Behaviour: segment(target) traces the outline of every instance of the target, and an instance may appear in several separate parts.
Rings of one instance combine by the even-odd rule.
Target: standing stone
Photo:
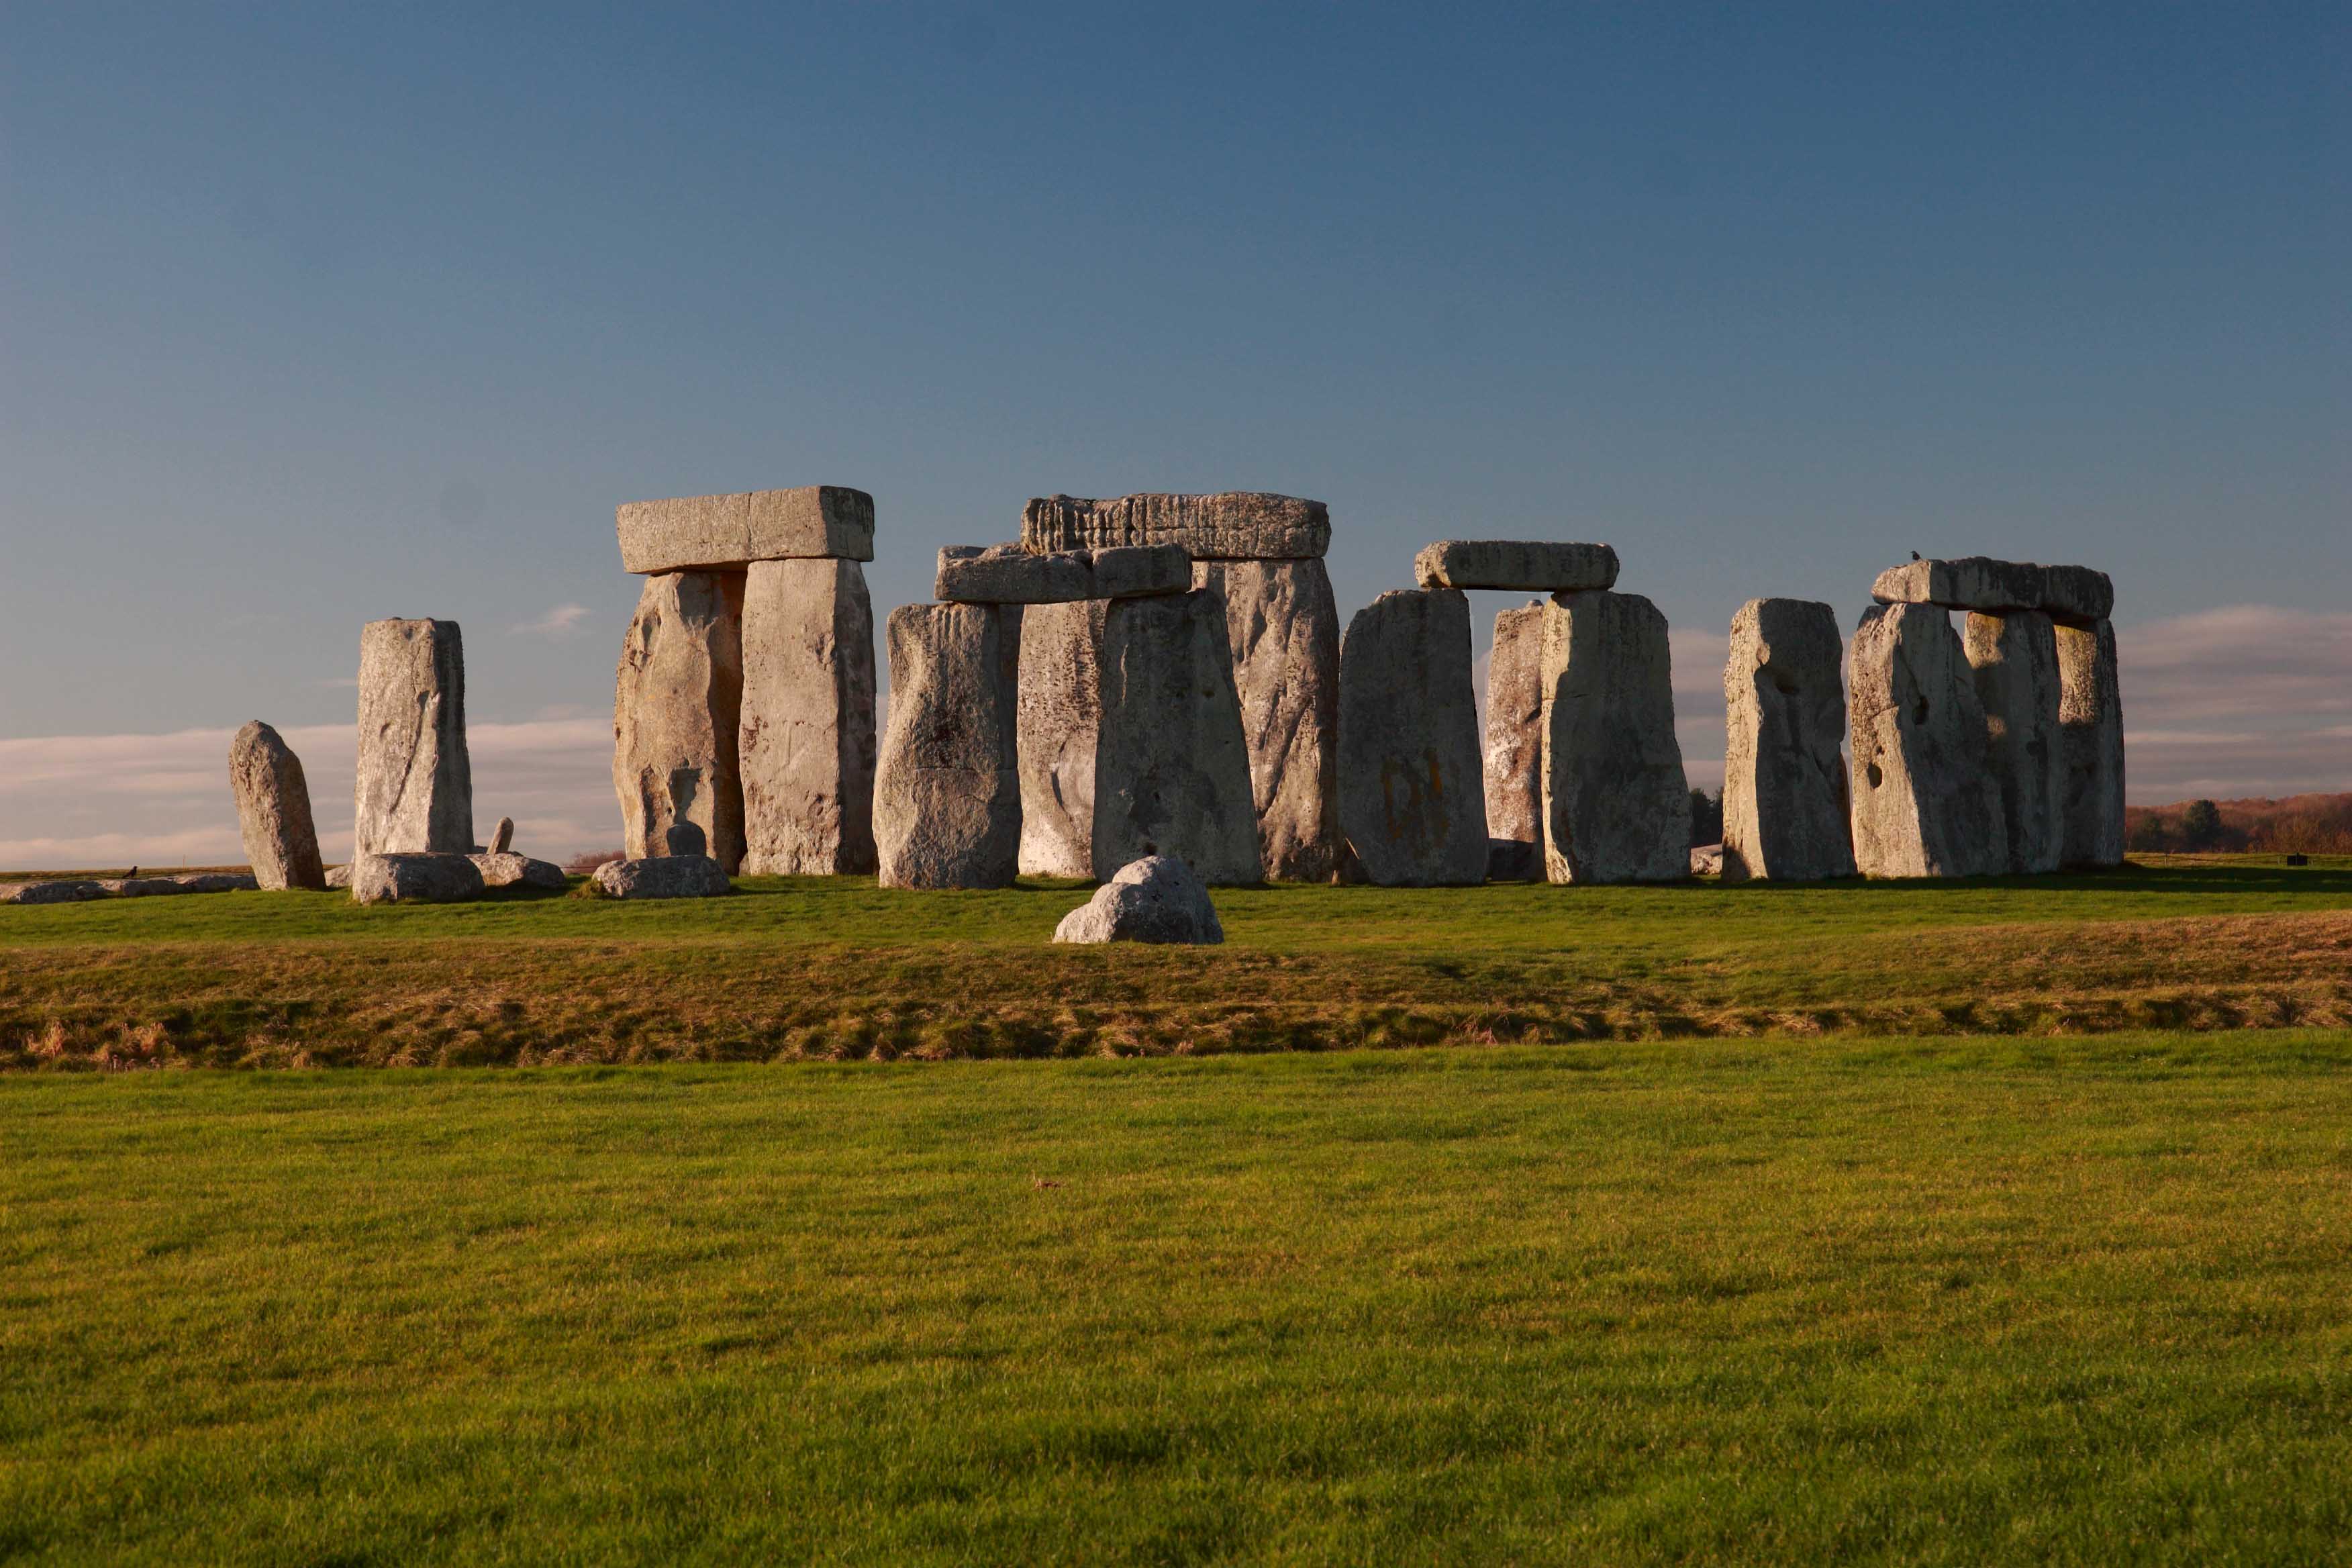
[[[1826,604],[1790,599],[1751,599],[1734,617],[1724,679],[1727,737],[1721,873],[1725,880],[1811,880],[1854,876],[1843,743],[1846,715],[1842,670],[1843,649],[1834,611]]]
[[[1339,627],[1333,592],[1322,560],[1197,561],[1192,569],[1193,586],[1219,591],[1224,600],[1228,645],[1248,755],[1261,864],[1265,877],[1286,881],[1328,882],[1337,875],[1341,854],[1338,821],[1338,710]]]
[[[1989,763],[2000,800],[2008,870],[2014,874],[2040,874],[2059,868],[2063,848],[2064,756],[2060,730],[2061,696],[2056,641],[2050,616],[2040,611],[2013,611],[2000,616],[1972,611],[1965,623],[1964,647],[1986,718]]]
[[[743,679],[741,636],[744,577],[740,572],[691,571],[648,576],[626,637],[616,674],[613,777],[623,816],[625,852],[629,858],[656,854],[663,835],[673,823],[690,820],[703,828],[723,868],[737,868],[743,857],[743,799],[739,773],[738,733]]]
[[[2100,868],[2122,865],[2125,856],[2125,763],[2116,637],[2111,623],[2103,619],[2091,627],[2059,626],[2054,629],[2060,681],[2061,748],[2063,765],[2061,805],[2063,815],[2062,863],[2070,867]]]
[[[1228,642],[1226,605],[1213,588],[1180,595],[1113,600],[1105,614],[1100,656],[1101,715],[1097,750],[1091,859],[1094,876],[1105,881],[1135,860],[1156,855],[1181,858],[1206,884],[1254,885],[1263,880],[1249,757]]]
[[[1675,730],[1667,621],[1646,597],[1600,590],[1556,595],[1546,607],[1541,663],[1545,848],[1548,879],[1559,884],[1682,880],[1690,875],[1690,810],[1687,782]]]
[[[327,886],[301,762],[270,725],[255,720],[236,732],[229,752],[229,771],[246,854],[259,888],[273,889],[301,889],[322,890]]]
[[[748,567],[742,616],[743,685],[740,731],[746,848],[741,869],[751,874],[865,875],[876,869],[874,814],[876,689],[871,604],[860,565],[844,557],[756,561]]]
[[[1388,886],[1473,885],[1485,880],[1487,851],[1467,598],[1456,589],[1389,591],[1352,616],[1342,643],[1339,705],[1339,812],[1351,878]]]
[[[1061,878],[1093,877],[1092,840],[1098,732],[1102,715],[1099,653],[1108,600],[1031,605],[1023,616],[1018,674],[1017,744],[1022,814],[1018,864],[1021,874]]]
[[[456,622],[427,619],[386,619],[370,623],[362,628],[353,858],[385,853],[469,853],[474,845],[470,770],[466,740],[463,653],[459,627]]]
[[[1021,795],[1016,757],[1017,670],[1024,611],[1018,605],[932,604],[903,605],[889,616],[887,633],[891,681],[888,721],[874,781],[873,826],[882,886],[903,888],[997,888],[1010,885],[1016,874],[1021,829]]]
[[[1541,658],[1545,607],[1538,602],[1497,613],[1488,671],[1484,765],[1489,880],[1507,881],[1544,880],[1545,864],[1542,812],[1542,699]]]
[[[486,850],[488,854],[501,855],[508,853],[511,848],[515,825],[511,816],[501,816],[495,827]]]
[[[1871,878],[1977,876],[2000,873],[2008,864],[1999,795],[1988,769],[1985,718],[1960,642],[1943,607],[1903,602],[1865,610],[1850,650],[1850,704],[1853,849],[1858,870]]]

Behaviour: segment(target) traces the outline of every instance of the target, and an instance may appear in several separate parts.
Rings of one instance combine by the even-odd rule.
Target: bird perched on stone
[[[1910,559],[1915,562],[1922,560],[1923,558],[1916,549],[1910,551]]]

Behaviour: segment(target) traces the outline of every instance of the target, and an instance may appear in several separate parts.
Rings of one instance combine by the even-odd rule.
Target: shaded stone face
[[[626,503],[616,510],[616,530],[625,568],[632,573],[658,574],[689,571],[741,571],[753,561],[830,557],[865,562],[873,559],[874,504],[869,494],[847,487],[814,486],[790,489],[744,492]]]
[[[754,562],[746,574],[742,616],[743,680],[739,734],[745,847],[740,868],[751,874],[858,875],[876,869],[874,815],[876,678],[870,600],[860,565],[845,558]]]
[[[2069,867],[2100,868],[2122,865],[2125,858],[2125,763],[2116,637],[2111,625],[2104,619],[2087,629],[2062,625],[2054,629],[2060,686],[2062,862]]]
[[[1386,886],[1473,885],[1485,879],[1487,850],[1467,599],[1459,590],[1390,591],[1352,616],[1341,646],[1339,710],[1340,826],[1349,858],[1347,877]]]
[[[272,727],[256,720],[237,731],[229,751],[229,772],[245,849],[258,887],[270,889],[302,889],[323,890],[326,883],[304,773],[299,760]]]
[[[1758,599],[1745,605],[1733,620],[1724,682],[1727,736],[1721,875],[1727,879],[1811,880],[1855,875],[1849,819],[1847,767],[1843,751],[1847,721],[1843,679],[1843,646],[1832,608],[1825,604],[1789,599]]]
[[[1619,557],[1608,544],[1524,541],[1445,541],[1428,545],[1415,558],[1415,575],[1420,586],[1551,593],[1604,590],[1612,587],[1619,574]]]
[[[1015,877],[1021,832],[1021,797],[1016,759],[1017,672],[1024,611],[1016,605],[930,604],[906,605],[891,613],[887,632],[891,677],[889,715],[875,781],[873,821],[882,886],[908,888],[995,888],[1008,886]]]
[[[466,739],[463,651],[457,623],[427,619],[386,619],[362,626],[359,680],[357,776],[355,789],[354,858],[379,853],[447,853],[463,857],[474,845],[470,769]]]
[[[1100,600],[1034,605],[1023,612],[1018,674],[1017,744],[1022,814],[1018,869],[1024,875],[1090,879],[1094,875],[1092,844],[1097,753],[1101,716],[1099,647],[1108,602]]]
[[[1675,731],[1667,621],[1641,595],[1593,592],[1558,595],[1546,606],[1541,665],[1545,848],[1547,875],[1551,881],[1603,883],[1681,880],[1690,874],[1690,810],[1686,778]]]
[[[2053,871],[2061,866],[2063,845],[2064,760],[2060,731],[2060,683],[2054,627],[2046,613],[2017,610],[2001,616],[1970,612],[1964,626],[1964,649],[1987,723],[1987,761],[2000,799],[2007,870],[2019,875]]]
[[[1030,552],[1045,552],[1136,545],[1173,544],[1183,546],[1193,559],[1235,560],[1321,558],[1328,551],[1330,531],[1328,512],[1323,502],[1265,492],[1223,492],[1195,495],[1148,493],[1100,500],[1058,496],[1031,500],[1024,510],[1022,544]]]
[[[741,629],[745,579],[741,573],[683,572],[646,579],[618,664],[615,685],[614,782],[622,812],[625,854],[633,859],[657,854],[666,831],[679,821],[699,826],[722,868],[737,868],[744,857],[743,798],[739,764],[739,732],[743,680]]]
[[[1853,849],[1859,872],[1872,878],[1977,876],[2000,873],[2008,862],[1999,795],[1988,768],[1986,720],[1963,649],[1945,610],[1935,605],[1898,604],[1864,612],[1851,647],[1849,685]]]
[[[1488,674],[1484,759],[1485,807],[1489,845],[1488,880],[1519,881],[1546,879],[1542,816],[1542,652],[1545,607],[1539,603],[1497,613]]]
[[[1337,876],[1341,855],[1338,821],[1338,711],[1339,629],[1334,595],[1322,561],[1199,562],[1193,568],[1194,585],[1223,595],[1226,636],[1247,752],[1261,865],[1265,877],[1285,881],[1326,882]]]
[[[935,582],[935,597],[943,602],[1047,604],[1184,592],[1193,584],[1191,556],[1178,544],[1160,544],[1038,554],[1009,543],[982,549],[953,545],[940,550]]]

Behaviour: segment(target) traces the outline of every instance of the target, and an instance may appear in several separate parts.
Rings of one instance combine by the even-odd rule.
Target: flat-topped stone
[[[464,666],[460,627],[453,620],[394,618],[371,622],[362,626],[358,689],[358,727],[353,858],[393,853],[469,853],[474,846],[471,776],[466,733]]]
[[[1882,572],[1873,584],[1872,597],[1881,605],[1918,604],[1990,614],[2026,610],[2041,611],[2068,622],[2093,623],[2110,616],[2115,594],[2107,574],[2077,565],[2047,566],[1981,557],[1966,557],[1948,560],[1919,559]]]
[[[1615,585],[1620,563],[1614,549],[1608,544],[1522,541],[1454,541],[1433,542],[1419,552],[1414,563],[1416,582],[1423,587],[1559,593],[1606,590]]]
[[[467,857],[480,874],[486,889],[518,885],[552,891],[567,890],[569,883],[560,866],[508,850],[495,849]]]
[[[352,900],[360,904],[463,902],[480,898],[486,887],[481,872],[467,854],[432,852],[369,854],[354,858],[350,885]]]
[[[935,582],[935,598],[942,602],[1047,604],[1188,592],[1193,584],[1191,555],[1179,543],[1035,552],[1014,543],[985,547],[950,546],[940,550]]]
[[[873,560],[874,501],[868,493],[842,486],[820,486],[659,500],[624,504],[616,509],[616,530],[625,571],[646,574],[693,570],[740,570],[754,561],[835,557],[862,562]]]
[[[86,901],[108,897],[108,889],[100,881],[93,879],[53,879],[0,885],[0,904],[45,904]]]
[[[1320,501],[1265,492],[1220,492],[1209,494],[1146,493],[1100,500],[1059,495],[1031,500],[1024,510],[1022,543],[1032,552],[1044,552],[1169,543],[1183,546],[1194,559],[1277,559],[1320,558],[1328,552],[1330,532],[1328,507]]]
[[[605,897],[619,900],[658,900],[718,897],[731,892],[731,882],[719,862],[704,854],[663,856],[605,862],[593,871],[592,880]]]

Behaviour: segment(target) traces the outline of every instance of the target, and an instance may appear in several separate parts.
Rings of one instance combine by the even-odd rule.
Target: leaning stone
[[[327,868],[323,885],[330,890],[347,890],[351,883],[352,869],[351,865],[346,864]]]
[[[480,898],[485,887],[482,874],[468,855],[436,853],[397,853],[362,856],[353,861],[350,892],[354,901],[363,905],[384,903],[441,903],[468,901]]]
[[[456,622],[426,619],[388,619],[369,623],[362,629],[353,858],[385,853],[467,853],[474,844],[471,782],[466,734],[463,650],[459,627]]]
[[[1606,544],[1517,541],[1445,541],[1425,546],[1414,559],[1416,581],[1423,588],[1442,587],[1548,593],[1569,593],[1612,589],[1619,574],[1619,559],[1612,547]]]
[[[1853,851],[1859,872],[1870,878],[1951,877],[2000,874],[2008,863],[1999,795],[1988,769],[1985,716],[1963,650],[1944,608],[1906,603],[1874,607],[1864,613],[1850,651],[1850,718]]]
[[[743,673],[742,621],[746,578],[740,573],[686,572],[650,576],[644,584],[616,670],[613,781],[621,809],[625,855],[640,858],[656,852],[663,833],[676,821],[692,820],[703,827],[723,868],[740,867],[744,855],[743,797],[739,752]]]
[[[1265,878],[1287,881],[1328,882],[1337,875],[1342,853],[1338,820],[1338,704],[1340,630],[1332,589],[1322,560],[1299,559],[1243,562],[1207,561],[1194,563],[1192,585],[1219,592],[1224,602],[1226,636],[1248,757],[1261,866]]]
[[[833,557],[861,562],[873,560],[874,503],[867,492],[843,487],[814,487],[662,500],[625,504],[616,510],[616,526],[625,570],[646,574],[688,571],[740,571],[755,561]]]
[[[1144,858],[1122,868],[1083,906],[1069,912],[1057,925],[1053,941],[1066,943],[1135,942],[1150,943],[1218,944],[1224,941],[1222,926],[1205,887],[1182,860],[1168,855]]]
[[[1016,724],[1021,809],[1018,868],[1022,875],[1090,879],[1093,875],[1092,844],[1096,765],[1102,710],[1099,653],[1108,602],[1095,601],[1033,605],[1022,615]]]
[[[259,886],[257,879],[248,874],[200,872],[182,874],[174,879],[188,891],[198,893],[215,893],[257,890]]]
[[[1459,590],[1390,591],[1353,616],[1342,642],[1338,700],[1339,816],[1351,879],[1393,886],[1476,884],[1485,880],[1488,854],[1467,600]]]
[[[931,604],[902,606],[889,616],[887,633],[890,670],[889,718],[875,777],[873,819],[882,886],[928,889],[1005,887],[1014,879],[1021,836],[1021,794],[1016,761],[1016,681],[1024,611],[1017,605]]]
[[[1193,559],[1278,559],[1321,558],[1328,551],[1330,531],[1328,509],[1322,502],[1265,492],[1223,492],[1211,494],[1146,493],[1100,500],[1059,495],[1031,500],[1024,510],[1022,544],[1037,552],[1172,543],[1184,547]]]
[[[2100,868],[2119,866],[2125,861],[2125,762],[2116,637],[2111,623],[2102,620],[2090,629],[2061,625],[2054,629],[2060,679],[2061,746],[2063,767],[2061,804],[2063,822],[2061,859],[2068,867]]]
[[[1485,802],[1488,844],[1487,879],[1498,881],[1545,880],[1542,817],[1542,693],[1541,663],[1544,607],[1537,603],[1496,614],[1488,670],[1484,763]]]
[[[505,854],[510,850],[515,826],[513,820],[510,816],[501,816],[495,827],[486,849],[488,854]]]
[[[0,903],[30,905],[88,901],[109,896],[102,882],[90,879],[59,879],[0,884]]]
[[[494,850],[467,857],[479,872],[486,888],[520,886],[562,892],[570,886],[562,869],[555,864],[509,851]]]
[[[1556,596],[1546,607],[1542,658],[1545,854],[1548,878],[1555,883],[1613,883],[1681,880],[1689,876],[1690,812],[1688,787],[1674,722],[1668,624],[1649,600],[1640,595],[1596,591]]]
[[[271,726],[255,720],[237,731],[229,751],[230,781],[247,859],[260,886],[275,889],[293,888],[324,889],[324,875],[302,763]]]
[[[740,752],[747,847],[741,868],[748,873],[775,875],[862,875],[876,869],[874,823],[876,672],[871,604],[862,570],[854,560],[759,561],[747,574],[742,627],[744,670]]]
[[[2064,763],[2060,729],[2060,681],[2054,629],[2048,615],[2039,611],[2015,611],[2000,616],[1972,611],[1965,622],[1964,647],[1987,724],[1987,758],[2000,799],[2008,870],[2015,875],[2056,871],[2063,858]]]
[[[1833,609],[1826,604],[1783,598],[1749,600],[1733,619],[1724,680],[1727,735],[1721,873],[1726,880],[1803,881],[1854,876],[1844,743],[1847,722],[1843,676],[1843,647]]]
[[[100,879],[100,885],[109,896],[130,898],[188,894],[196,891],[174,877],[154,876]]]
[[[1214,589],[1173,595],[1112,600],[1106,613],[1100,655],[1101,702],[1091,840],[1094,874],[1100,879],[1147,855],[1181,857],[1207,883],[1253,885],[1263,880],[1250,763],[1227,638],[1226,605]]]
[[[596,868],[592,880],[609,898],[626,900],[659,900],[715,897],[729,893],[732,888],[727,874],[715,859],[701,855],[677,855],[606,862]]]

